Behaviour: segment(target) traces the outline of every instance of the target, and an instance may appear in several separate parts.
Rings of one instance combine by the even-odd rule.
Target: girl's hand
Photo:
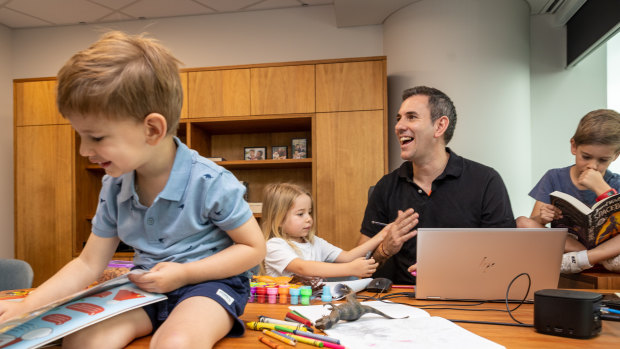
[[[187,284],[185,276],[185,268],[182,264],[171,262],[163,262],[154,266],[149,272],[140,274],[129,274],[129,279],[141,289],[148,292],[163,293],[169,292],[177,289]]]
[[[554,206],[550,204],[542,204],[540,208],[540,212],[539,216],[540,218],[540,222],[542,225],[546,225],[554,220],[562,218],[562,214],[561,210]]]
[[[362,278],[370,277],[376,270],[379,264],[375,262],[374,258],[367,259],[363,258],[358,258],[350,262],[349,263],[351,267],[351,275]]]

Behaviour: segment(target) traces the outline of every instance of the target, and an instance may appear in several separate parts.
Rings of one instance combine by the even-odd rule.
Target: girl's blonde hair
[[[261,227],[266,240],[276,237],[284,239],[296,250],[295,246],[290,243],[288,238],[282,231],[281,227],[288,211],[293,207],[295,199],[303,195],[310,197],[312,205],[311,209],[311,213],[313,220],[313,224],[311,230],[306,238],[309,242],[313,242],[316,230],[314,222],[316,223],[314,206],[314,202],[310,193],[304,188],[298,185],[290,183],[274,183],[266,186],[264,191],[263,200],[263,204],[261,222]]]

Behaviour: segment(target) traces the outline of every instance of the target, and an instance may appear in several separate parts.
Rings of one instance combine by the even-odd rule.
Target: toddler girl
[[[315,235],[313,201],[310,194],[303,188],[297,185],[286,183],[270,184],[266,187],[263,201],[262,222],[261,226],[267,242],[267,253],[264,264],[266,274],[272,276],[289,276],[293,274],[302,276],[333,277],[345,277],[349,276],[364,277],[369,277],[375,272],[378,265],[373,258],[368,259],[364,258],[367,253],[373,251],[382,241],[384,234],[378,234],[367,242],[348,251],[344,251]]]

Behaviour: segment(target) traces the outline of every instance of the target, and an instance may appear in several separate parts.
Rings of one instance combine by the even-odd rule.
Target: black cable
[[[468,320],[450,319],[448,321],[456,322],[482,324],[525,327],[533,327],[533,324],[526,324],[516,319],[511,313],[516,310],[525,303],[531,287],[531,276],[527,273],[521,273],[514,277],[510,282],[507,288],[504,301],[506,305],[506,310],[501,309],[483,308],[471,308],[467,309],[461,307],[470,307],[477,306],[491,302],[492,301],[461,300],[464,301],[476,302],[471,304],[454,304],[438,303],[419,305],[413,305],[401,302],[390,301],[390,303],[400,304],[417,307],[423,309],[446,310],[477,311],[490,311],[507,312],[515,323],[493,322]],[[509,303],[510,305],[509,295],[512,285],[517,279],[524,275],[528,278],[528,286],[524,296],[514,309],[510,309]],[[372,296],[365,296],[361,295],[360,297],[366,300],[370,299],[385,302],[390,299],[404,296],[409,297],[415,297],[415,293],[411,292],[399,292],[389,294],[376,298],[379,292]]]

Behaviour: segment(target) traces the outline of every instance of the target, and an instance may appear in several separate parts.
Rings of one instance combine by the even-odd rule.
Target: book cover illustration
[[[563,228],[567,228],[569,233],[574,235],[588,250],[615,236],[620,233],[620,195],[614,195],[598,202],[590,208],[572,196],[557,191],[550,194],[552,204],[561,210],[563,217],[550,223],[552,227]]]
[[[139,289],[131,283],[127,282],[102,291],[69,301],[42,313],[37,311],[38,316],[15,326],[8,326],[8,330],[0,334],[0,348],[19,349],[36,348],[63,337],[80,329],[127,311],[166,299],[165,295],[150,293]],[[5,330],[3,327],[0,331]]]

